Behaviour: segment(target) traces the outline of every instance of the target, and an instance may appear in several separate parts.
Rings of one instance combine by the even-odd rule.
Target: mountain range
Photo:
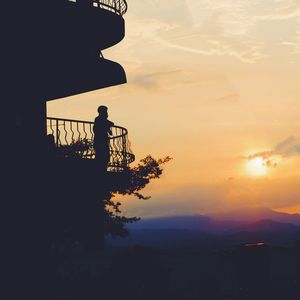
[[[142,219],[141,221],[131,225],[128,229],[184,229],[215,233],[221,233],[235,230],[235,231],[246,226],[251,227],[251,224],[255,224],[256,229],[260,221],[268,220],[274,223],[288,223],[288,224],[300,226],[300,214],[289,214],[275,211],[268,209],[263,209],[242,210],[234,211],[221,214],[200,215],[182,216],[174,216],[146,219]],[[266,225],[266,222],[262,223]]]
[[[173,216],[148,219],[144,219],[134,224],[128,226],[130,234],[129,238],[120,240],[109,240],[113,245],[122,246],[126,246],[136,244],[142,244],[152,246],[183,246],[209,246],[228,246],[246,243],[264,242],[276,245],[284,245],[297,243],[300,239],[300,214],[289,214],[278,212],[268,209],[253,209],[253,210],[229,212],[222,214],[183,216]]]

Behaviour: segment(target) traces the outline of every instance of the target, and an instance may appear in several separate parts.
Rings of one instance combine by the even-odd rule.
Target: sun
[[[254,176],[264,176],[268,174],[268,168],[265,164],[263,159],[261,157],[257,157],[257,158],[249,160],[246,164],[246,170],[249,175]]]

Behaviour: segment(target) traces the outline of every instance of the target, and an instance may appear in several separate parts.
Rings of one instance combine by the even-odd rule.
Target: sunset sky
[[[108,105],[110,118],[117,124],[128,128],[133,150],[138,160],[150,154],[157,158],[168,155],[174,158],[166,167],[163,177],[147,187],[143,193],[153,196],[151,200],[144,201],[131,198],[124,202],[124,212],[128,215],[147,217],[173,215],[215,213],[259,206],[287,212],[300,212],[300,0],[174,0],[170,1],[152,0],[128,0],[129,9],[126,15],[126,37],[121,43],[103,52],[105,58],[119,62],[126,70],[128,83],[124,85],[105,89],[50,102],[48,106],[48,116],[85,120],[94,120],[98,105]]]

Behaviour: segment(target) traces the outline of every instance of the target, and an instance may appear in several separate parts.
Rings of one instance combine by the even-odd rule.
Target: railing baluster
[[[126,156],[126,136],[124,133],[122,136],[122,153],[123,157],[122,162],[125,167],[127,165]]]
[[[49,124],[50,127],[51,133],[54,137],[54,135],[53,123],[51,122],[54,120],[50,120],[50,126]]]
[[[76,125],[77,125],[78,139],[76,140],[80,140],[81,136],[79,128],[79,123],[77,120]]]
[[[56,145],[58,148],[59,144],[59,121],[57,118],[56,123]]]
[[[65,133],[64,138],[67,145],[68,145],[67,134],[66,125],[66,121],[63,121],[63,128]]]
[[[71,136],[71,143],[75,142],[74,141],[74,133],[72,125],[72,122],[70,122],[70,126]]]
[[[90,126],[91,140],[93,143],[94,138],[93,125],[94,124],[89,124]]]
[[[83,130],[85,135],[84,139],[87,139],[87,134],[85,126],[85,123],[81,123],[83,124]]]

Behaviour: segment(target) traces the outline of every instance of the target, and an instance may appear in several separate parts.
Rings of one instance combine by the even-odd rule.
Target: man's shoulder
[[[103,122],[101,117],[99,116],[97,116],[94,121],[96,123]]]

